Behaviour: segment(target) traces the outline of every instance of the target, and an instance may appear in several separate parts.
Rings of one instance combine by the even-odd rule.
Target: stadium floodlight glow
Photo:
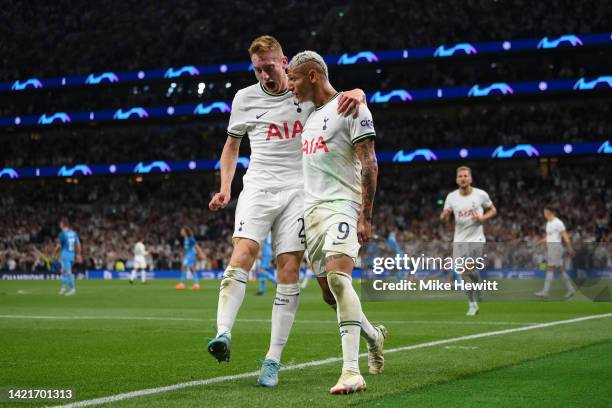
[[[361,60],[363,62],[364,60],[369,63],[374,62],[378,62],[379,59],[375,53],[371,51],[362,51],[353,55],[346,53],[341,55],[337,62],[338,65],[351,65],[356,63]]]
[[[44,125],[48,125],[53,123],[53,122],[57,120],[61,123],[68,123],[72,122],[70,117],[67,113],[63,112],[58,112],[48,116],[45,114],[41,115],[38,121],[38,124]]]
[[[115,83],[119,81],[118,77],[115,73],[111,72],[105,72],[99,75],[96,75],[92,73],[87,77],[85,83],[90,85],[99,84],[105,80],[109,82],[110,83]]]
[[[225,113],[230,112],[230,108],[228,104],[224,102],[214,102],[210,104],[203,104],[201,103],[196,106],[193,113],[199,115],[204,115],[211,114],[212,111],[216,110],[221,113]]]
[[[139,174],[146,174],[151,173],[154,169],[164,173],[171,171],[171,167],[164,161],[154,161],[148,164],[144,164],[143,162],[139,162],[134,168],[133,172]]]
[[[514,147],[506,149],[503,145],[498,146],[494,151],[492,155],[493,158],[510,158],[514,157],[518,153],[524,153],[527,157],[540,156],[539,152],[533,145],[529,144],[519,144]]]
[[[242,156],[237,159],[237,165],[242,167],[244,169],[248,169],[248,168],[250,164],[250,159],[247,157],[242,157]],[[214,168],[214,170],[219,170],[221,165],[221,160],[219,160],[215,163]]]
[[[417,149],[410,153],[406,153],[402,150],[398,151],[394,156],[392,160],[394,162],[402,162],[400,163],[412,162],[419,157],[427,161],[437,160],[438,159],[436,155],[432,150],[428,149]]]
[[[44,87],[42,83],[39,79],[35,78],[31,78],[24,81],[25,82],[21,82],[17,79],[13,84],[11,88],[13,90],[24,90],[30,87],[37,89]]]
[[[583,42],[578,36],[571,34],[563,35],[555,39],[550,39],[547,37],[543,37],[541,41],[538,43],[537,48],[542,49],[553,49],[558,47],[562,44],[568,44],[573,47],[579,46],[583,46]]]
[[[92,170],[88,165],[84,164],[80,164],[70,167],[62,166],[59,171],[57,175],[63,177],[71,177],[75,175],[79,175],[86,176],[92,175]]]
[[[612,145],[609,141],[605,141],[599,148],[597,152],[600,154],[612,154]]]
[[[167,69],[164,75],[164,78],[178,78],[184,74],[188,76],[196,76],[200,75],[200,72],[195,66],[189,65],[176,69],[172,68],[172,67]]]
[[[612,88],[612,76],[601,76],[597,78],[590,81],[587,81],[585,77],[580,78],[575,84],[573,88],[575,90],[591,90],[595,89],[600,85],[605,84],[607,88]]]
[[[18,173],[15,169],[11,168],[2,168],[4,169],[0,170],[0,178],[6,177],[12,179],[20,178]]]
[[[472,87],[468,92],[468,96],[473,97],[477,97],[488,96],[495,92],[505,95],[514,93],[514,90],[506,83],[494,83],[490,85],[482,88],[477,84]]]
[[[441,45],[436,49],[434,53],[434,57],[451,57],[456,53],[460,51],[466,55],[478,54],[477,50],[474,46],[469,43],[460,43],[446,49],[445,45]]]
[[[382,93],[379,91],[375,92],[370,98],[369,102],[374,103],[386,103],[390,101],[394,98],[398,98],[402,101],[412,101],[413,99],[412,95],[406,90],[402,89],[397,89],[386,93]]]
[[[131,116],[135,116],[139,118],[149,118],[148,112],[144,108],[140,107],[135,107],[125,111],[119,109],[113,114],[113,119],[118,120],[125,120],[130,119]]]

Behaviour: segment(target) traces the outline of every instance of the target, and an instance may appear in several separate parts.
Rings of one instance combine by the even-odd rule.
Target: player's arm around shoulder
[[[378,166],[375,151],[373,134],[372,136],[362,139],[355,144],[355,149],[362,166],[361,175],[362,204],[358,224],[358,237],[361,244],[366,242],[372,237],[372,226],[373,206],[377,183]]]
[[[359,115],[359,104],[366,104],[366,96],[363,90],[357,88],[349,91],[341,92],[338,98],[338,104],[337,113],[344,116],[352,115],[356,119]]]

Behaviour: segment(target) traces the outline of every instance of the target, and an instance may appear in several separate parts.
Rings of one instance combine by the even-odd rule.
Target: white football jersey
[[[361,163],[356,153],[354,145],[358,142],[375,136],[374,124],[369,109],[364,105],[360,105],[358,119],[351,116],[345,117],[337,113],[338,103],[338,93],[329,102],[315,110],[310,116],[306,122],[302,136],[303,165],[305,198],[305,211],[321,203],[339,200],[348,200],[360,207],[362,203],[361,180]]]
[[[137,257],[144,257],[147,253],[145,247],[145,245],[141,242],[139,242],[135,244],[134,249],[134,256]]]
[[[546,225],[546,243],[558,243],[562,242],[562,232],[566,230],[564,223],[560,219],[555,217],[552,221],[548,221]]]
[[[453,242],[485,242],[486,240],[482,223],[472,220],[473,215],[483,215],[485,209],[492,207],[493,204],[488,194],[483,190],[472,187],[472,192],[468,195],[462,195],[458,189],[448,194],[444,204],[444,210],[452,210],[455,220],[455,229]]]
[[[306,120],[315,108],[311,102],[299,104],[288,90],[278,94],[273,94],[264,89],[262,84],[258,83],[237,91],[234,98],[227,132],[229,136],[239,138],[249,135],[251,152],[249,168],[243,179],[244,186],[253,187],[263,190],[278,191],[290,188],[301,188],[303,184],[301,159],[302,161],[301,137]]]

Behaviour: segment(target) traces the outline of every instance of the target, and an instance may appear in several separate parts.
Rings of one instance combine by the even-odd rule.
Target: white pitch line
[[[124,393],[111,396],[75,402],[69,404],[57,406],[54,408],[77,408],[105,404],[118,401],[176,390],[198,386],[253,377],[258,376],[258,370],[240,374],[174,384],[168,386],[151,388]],[[612,317],[612,313],[587,316],[571,319],[551,322],[528,326],[496,331],[480,333],[407,346],[386,350],[385,354],[395,353],[405,351],[432,347],[461,341],[495,336],[556,326],[603,318]],[[319,360],[294,365],[284,366],[281,371],[290,371],[319,366],[341,361],[343,359],[336,357]],[[359,357],[365,357],[368,353],[362,353]]]
[[[63,316],[41,315],[0,315],[0,319],[30,319],[53,320],[132,320],[155,321],[183,321],[206,322],[213,322],[217,319],[182,318],[178,317],[117,316]],[[456,325],[515,325],[519,326],[526,325],[535,325],[541,322],[507,322],[474,320],[470,321],[429,320],[384,320],[383,323],[390,324],[433,324]],[[295,320],[294,323],[303,324],[336,324],[337,320]],[[237,322],[256,323],[271,323],[270,319],[237,319]]]
[[[154,317],[114,316],[63,316],[41,315],[0,315],[0,318],[9,319],[31,319],[54,320],[125,320],[170,321],[193,321],[202,322],[207,320],[195,318],[164,317]]]

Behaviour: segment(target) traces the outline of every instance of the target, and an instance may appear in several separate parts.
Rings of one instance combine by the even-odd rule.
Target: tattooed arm
[[[373,205],[377,184],[378,166],[374,146],[374,139],[370,138],[360,142],[355,145],[356,152],[362,165],[361,176],[362,202],[361,210],[358,225],[358,235],[359,241],[362,245],[372,237],[372,219]]]

